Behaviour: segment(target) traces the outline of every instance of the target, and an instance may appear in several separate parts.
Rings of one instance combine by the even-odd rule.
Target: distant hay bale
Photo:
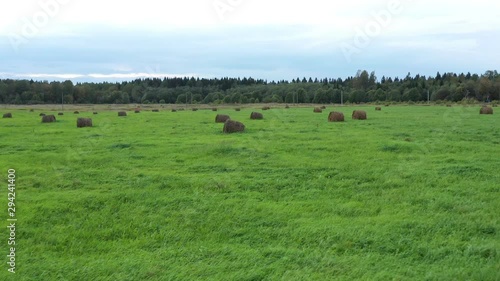
[[[176,109],[172,109],[171,112],[177,112],[177,110]]]
[[[241,108],[235,108],[235,111],[241,111]]]
[[[59,112],[58,114],[59,116],[63,116],[65,114],[63,112]]]
[[[79,114],[79,111],[74,111],[74,114]]]
[[[321,106],[321,109],[326,109],[326,106],[322,105],[324,106]]]
[[[322,109],[319,107],[315,107],[317,108],[314,108],[313,112],[316,113],[322,113]]]
[[[93,112],[94,115],[97,115],[99,113],[97,112]]]
[[[231,120],[229,119],[224,123],[223,132],[224,133],[230,133],[243,132],[245,128],[245,125],[240,122]]]
[[[135,110],[134,113],[141,113],[141,111],[139,110]]]
[[[121,117],[127,116],[127,113],[123,111],[119,111],[121,112],[118,112],[118,116]]]
[[[212,108],[212,112],[213,111],[215,112],[219,110],[216,108]]]
[[[386,107],[389,107],[391,105],[389,104],[385,104]]]
[[[3,118],[12,118],[12,113],[5,113],[4,115],[3,113]]]
[[[263,119],[263,114],[256,112],[252,112],[250,118],[253,120],[259,120]]]
[[[272,109],[268,106],[266,106],[261,109],[263,110],[268,110]]]
[[[285,109],[289,109],[290,108],[288,104],[287,106],[286,104]]]
[[[92,119],[90,118],[78,118],[77,121],[77,127],[79,128],[86,127],[90,127],[94,126],[92,124]]]
[[[345,118],[344,119],[344,114],[341,112],[330,112],[328,117],[328,121],[331,122],[344,122]]]
[[[480,114],[493,114],[493,108],[485,106],[483,106],[480,110]]]
[[[153,109],[152,112],[159,112],[159,110],[157,109]]]
[[[226,115],[218,114],[215,119],[215,122],[218,123],[224,123],[231,118],[229,117],[231,116]]]
[[[375,110],[377,111],[381,111],[383,109],[380,107],[376,107]]]
[[[367,115],[365,111],[358,110],[354,110],[352,114],[352,119],[359,120],[365,120],[367,119]]]
[[[42,117],[42,123],[49,123],[56,122],[56,117],[53,115],[46,115]]]
[[[192,111],[198,111],[198,108],[192,108]]]
[[[43,113],[40,113],[39,116],[45,116],[47,114]]]

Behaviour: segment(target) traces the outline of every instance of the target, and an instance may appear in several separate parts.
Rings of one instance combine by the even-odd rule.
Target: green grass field
[[[500,112],[490,115],[479,115],[479,107],[409,106],[389,106],[376,113],[373,106],[330,107],[322,113],[313,113],[311,108],[284,108],[264,112],[264,121],[249,120],[252,109],[244,108],[239,113],[230,108],[214,112],[208,110],[154,113],[149,111],[118,118],[116,111],[82,112],[77,116],[68,110],[52,124],[41,124],[40,110],[0,109],[0,113],[12,112],[13,119],[0,119],[0,163],[2,184],[1,217],[7,227],[7,169],[16,169],[16,274],[8,273],[8,228],[0,233],[0,252],[4,257],[0,280],[148,280],[500,280]],[[227,114],[246,125],[246,133],[222,135],[222,124],[214,124],[216,113]],[[327,123],[328,111],[343,111],[347,118],[345,123]],[[76,117],[93,117],[94,128],[76,128]],[[368,121],[350,120],[352,109],[367,110]]]

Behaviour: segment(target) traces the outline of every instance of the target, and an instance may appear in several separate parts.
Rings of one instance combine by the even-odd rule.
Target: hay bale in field
[[[493,114],[493,108],[485,106],[483,106],[480,110],[480,114]]]
[[[389,104],[385,104],[386,108],[387,107],[391,106]]]
[[[127,116],[127,113],[123,111],[119,111],[121,112],[118,112],[118,116],[121,117]]]
[[[79,111],[74,111],[74,114],[79,114]]]
[[[245,125],[240,122],[231,120],[229,119],[224,123],[223,132],[224,133],[230,133],[243,132],[245,128]]]
[[[49,123],[56,122],[56,117],[53,115],[45,115],[47,116],[43,116],[42,119],[42,123]]]
[[[90,127],[94,126],[92,124],[92,119],[90,118],[78,118],[77,121],[77,127],[79,128],[86,127]]]
[[[97,112],[93,112],[94,115],[97,115],[99,113]]]
[[[259,120],[263,119],[263,114],[256,112],[252,112],[250,118],[253,120]]]
[[[3,118],[12,118],[12,113],[5,113],[4,115],[3,113]]]
[[[235,111],[241,111],[241,108],[235,108]]]
[[[315,108],[314,108],[313,112],[316,113],[322,113],[322,109],[318,107],[317,107]]]
[[[141,113],[141,111],[139,110],[135,110],[134,113]]]
[[[287,106],[286,104],[285,109],[289,109],[290,108],[288,104]]]
[[[324,106],[321,106],[321,109],[326,109],[326,106],[322,105]]]
[[[215,112],[219,110],[216,108],[212,108],[212,112],[213,111]]]
[[[261,109],[263,110],[268,110],[272,109],[268,106],[266,106]]]
[[[65,114],[61,112],[58,113],[59,116],[63,116]]]
[[[157,109],[153,109],[152,112],[159,112],[159,110]]]
[[[365,111],[358,110],[354,110],[352,114],[352,119],[359,120],[365,120],[367,119],[367,115]]]
[[[383,109],[380,107],[376,107],[375,110],[377,111],[381,111]]]
[[[40,113],[39,116],[45,116],[47,114],[43,113]]]
[[[176,109],[172,109],[171,112],[177,112],[177,110]]]
[[[231,118],[229,117],[231,116],[226,115],[218,114],[215,119],[215,122],[218,123],[224,123]]]
[[[344,119],[344,114],[341,112],[330,112],[328,117],[328,121],[331,122],[344,122],[345,118]]]
[[[198,111],[198,108],[192,108],[192,111]]]

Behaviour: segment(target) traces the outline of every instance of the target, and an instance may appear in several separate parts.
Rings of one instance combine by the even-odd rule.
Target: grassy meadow
[[[83,108],[78,116],[68,109],[60,116],[49,108],[28,109],[0,108],[0,113],[12,112],[13,119],[0,119],[0,165],[2,182],[1,217],[7,226],[7,169],[16,169],[17,252],[15,276],[7,271],[8,235],[6,228],[0,233],[0,250],[4,258],[0,280],[134,280],[500,280],[500,112],[495,108],[495,115],[479,115],[479,106],[390,106],[376,112],[374,106],[338,107],[329,106],[323,113],[313,113],[312,107],[286,109],[281,105],[269,111],[244,107],[239,113],[230,107],[218,110],[141,112],[128,111],[128,117],[118,117],[116,111],[98,107],[99,115],[92,115],[92,108]],[[222,133],[223,125],[214,123],[215,114],[227,114],[246,125],[245,133],[227,135]],[[328,123],[327,118],[329,111],[342,111],[346,116],[345,123]],[[93,117],[94,128],[76,128],[76,117]],[[368,121],[350,120],[353,109],[367,110]],[[57,123],[41,124],[40,112],[56,115]],[[252,110],[264,113],[264,120],[249,120]]]

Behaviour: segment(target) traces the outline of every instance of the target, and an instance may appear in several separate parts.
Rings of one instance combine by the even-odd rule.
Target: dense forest
[[[490,70],[481,75],[473,74],[437,73],[435,77],[413,76],[409,73],[405,78],[376,77],[375,73],[359,70],[355,76],[344,79],[319,78],[297,78],[290,81],[274,81],[258,80],[251,78],[233,78],[209,79],[189,77],[177,78],[150,78],[118,83],[79,83],[75,84],[71,81],[56,82],[25,80],[0,79],[0,104],[54,104],[63,102],[67,104],[100,104],[153,103],[182,104],[260,103],[336,103],[403,102],[449,101],[486,102],[500,99],[500,76],[496,70]]]

